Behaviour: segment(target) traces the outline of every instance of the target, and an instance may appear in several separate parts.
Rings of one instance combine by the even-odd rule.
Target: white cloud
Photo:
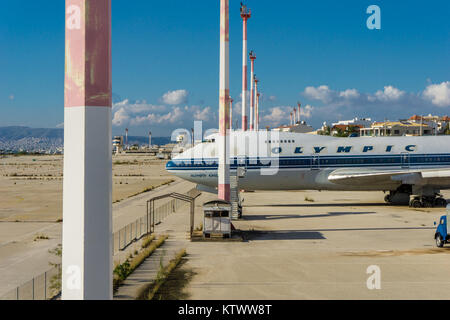
[[[170,91],[166,93],[163,95],[162,100],[165,104],[172,105],[179,105],[187,102],[188,95],[189,95],[188,91],[184,90],[176,90],[174,91]]]
[[[329,87],[325,85],[321,85],[323,86],[315,87],[311,87],[313,86],[307,87],[304,91],[304,95],[308,98],[314,100],[323,101],[321,102],[327,103],[331,102],[333,97],[335,94],[335,92],[329,89]]]
[[[355,89],[348,89],[339,93],[339,96],[346,99],[355,99],[360,97],[360,93]]]
[[[114,126],[119,126],[126,125],[130,119],[130,115],[127,113],[126,109],[122,107],[118,111],[114,112],[112,122]]]
[[[303,95],[311,100],[320,101],[327,104],[334,103],[338,103],[340,104],[345,103],[350,100],[355,100],[360,98],[361,94],[355,89],[349,89],[342,91],[338,91],[332,90],[326,85],[322,85],[318,87],[311,87],[313,86],[308,87],[304,90]]]
[[[277,106],[270,109],[266,111],[264,116],[262,116],[261,120],[271,126],[278,126],[284,124],[290,124],[290,114],[295,108],[291,106]],[[301,107],[301,117],[303,120],[311,118],[315,109],[312,105],[306,105]]]
[[[384,120],[386,117],[392,120],[401,119],[406,119],[415,114],[430,114],[442,115],[442,107],[446,107],[450,106],[450,81],[439,84],[433,84],[429,83],[423,92],[407,92],[395,87],[391,85],[384,86],[383,89],[374,92],[365,93],[361,92],[356,89],[347,89],[342,91],[334,90],[327,85],[323,85],[316,87],[307,87],[301,94],[310,100],[322,102],[314,105],[314,114],[310,121],[313,125],[318,126],[324,121],[333,122],[340,120],[353,119],[354,117],[365,118],[369,117],[375,120]]]
[[[314,107],[310,105],[307,105],[303,107],[302,105],[301,110],[301,118],[306,118],[308,119],[312,117],[312,114],[314,110]]]
[[[215,121],[216,117],[215,113],[211,109],[211,107],[189,106],[182,107],[176,106],[161,106],[149,104],[144,101],[140,101],[131,103],[128,99],[118,102],[113,105],[113,117],[112,122],[115,127],[132,126],[153,126],[163,128],[164,130],[173,129],[179,126],[185,125],[190,127],[193,121],[195,120],[207,122]]]
[[[9,96],[9,100],[11,100],[11,101],[15,99],[15,95],[14,94],[10,94]]]
[[[207,107],[203,109],[197,108],[194,112],[194,119],[198,121],[210,121],[212,117],[211,107]]]
[[[286,121],[290,116],[290,114],[288,110],[291,110],[291,107],[284,107],[278,106],[280,107],[276,107],[269,109],[269,114],[268,114],[263,117],[263,121],[269,122],[270,124],[275,125],[279,125],[282,121]]]
[[[448,82],[443,82],[440,84],[434,84],[427,86],[423,94],[424,97],[429,100],[435,105],[439,107],[446,107],[450,106],[450,81],[446,81]]]
[[[137,114],[145,112],[161,112],[165,111],[167,107],[160,105],[158,105],[148,104],[145,100],[132,102],[128,99],[124,100],[113,104],[113,112],[117,111],[123,108],[127,113],[132,114]]]
[[[57,125],[56,124],[56,128],[64,128],[64,123],[64,122]]]
[[[330,89],[329,86],[324,85],[317,87],[307,87],[302,94],[309,99],[322,102],[329,105],[342,105],[361,104],[369,102],[389,102],[398,101],[405,97],[406,93],[390,85],[383,88],[385,89],[377,91],[375,94],[361,94],[357,89],[347,89],[343,91],[338,91]]]
[[[152,113],[147,115],[137,116],[130,120],[130,124],[138,126],[143,125],[160,124],[167,123],[174,124],[180,121],[184,114],[183,110],[179,107],[176,107],[166,113],[160,114],[156,114]]]
[[[405,94],[405,92],[398,89],[392,86],[384,86],[384,91],[380,91],[380,90],[375,93],[375,96],[378,100],[387,102],[390,101],[397,101],[402,98]]]
[[[234,102],[233,105],[233,114],[241,115],[242,113],[242,101],[237,101],[239,102]],[[247,113],[249,112],[248,110]],[[248,108],[248,105],[247,106]]]

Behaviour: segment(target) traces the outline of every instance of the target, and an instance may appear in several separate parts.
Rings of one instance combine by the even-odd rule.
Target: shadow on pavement
[[[242,219],[242,220],[246,221],[267,220],[273,220],[290,219],[313,218],[327,217],[347,215],[357,215],[376,214],[376,212],[330,212],[325,214],[307,215],[276,215],[272,214],[264,215],[247,215],[249,216],[244,215]]]
[[[313,231],[304,231],[286,230],[281,231],[253,231],[243,232],[245,239],[250,241],[261,240],[322,240],[326,239],[322,233]]]
[[[357,206],[374,207],[383,207],[388,206],[387,204],[383,203],[332,203],[328,204],[318,203],[309,203],[307,204],[275,204],[253,205],[244,205],[244,209],[246,207],[301,207],[353,207]]]

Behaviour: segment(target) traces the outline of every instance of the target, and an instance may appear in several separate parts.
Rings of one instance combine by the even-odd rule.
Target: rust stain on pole
[[[65,69],[66,73],[65,80],[65,107],[92,106],[96,106],[103,107],[112,105],[111,60],[111,35],[110,20],[106,21],[99,18],[103,12],[110,12],[111,8],[110,1],[86,0],[72,0],[67,10],[68,18],[66,25],[66,52]]]

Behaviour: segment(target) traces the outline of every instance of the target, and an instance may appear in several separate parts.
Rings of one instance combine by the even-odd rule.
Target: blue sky
[[[288,123],[290,110],[300,99],[305,107],[304,118],[315,127],[327,122],[354,117],[371,117],[378,120],[404,118],[416,113],[450,114],[450,28],[448,20],[450,2],[444,0],[422,1],[293,1],[247,0],[254,15],[249,22],[249,48],[257,52],[256,73],[261,80],[262,104],[262,126]],[[203,120],[207,128],[217,126],[219,71],[219,0],[199,0],[193,1],[113,0],[113,50],[114,134],[129,126],[132,135],[144,135],[150,130],[156,135],[169,135],[174,128],[191,128],[194,119]],[[33,1],[16,0],[5,2],[0,13],[0,126],[23,125],[34,127],[56,127],[63,122],[64,38],[64,0]],[[234,109],[239,109],[241,88],[242,22],[239,13],[240,0],[230,0],[231,56],[231,93],[236,101]],[[373,3],[381,8],[381,30],[368,30],[366,8]],[[237,111],[233,120],[240,119]]]

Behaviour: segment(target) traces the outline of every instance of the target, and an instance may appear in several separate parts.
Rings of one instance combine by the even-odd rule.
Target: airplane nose
[[[166,164],[166,171],[170,171],[169,172],[173,170],[176,166],[176,164],[172,161],[168,161]]]
[[[180,171],[176,170],[177,166],[178,167],[176,163],[175,162],[171,160],[166,163],[166,171],[171,174],[177,177],[179,177]]]

